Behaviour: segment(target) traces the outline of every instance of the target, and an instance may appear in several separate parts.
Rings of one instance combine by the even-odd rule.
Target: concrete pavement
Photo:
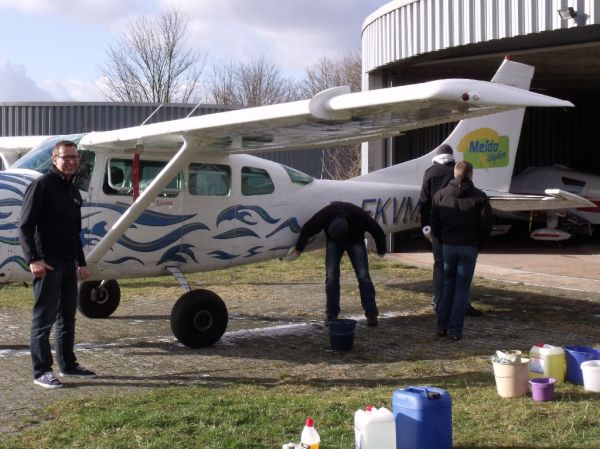
[[[595,242],[575,243],[565,243],[560,246],[550,246],[531,241],[512,242],[500,238],[491,242],[479,255],[475,274],[481,278],[538,286],[590,292],[600,292],[600,243]],[[432,268],[433,258],[426,242],[417,240],[402,243],[402,252],[393,253],[388,256],[404,264],[424,268]]]

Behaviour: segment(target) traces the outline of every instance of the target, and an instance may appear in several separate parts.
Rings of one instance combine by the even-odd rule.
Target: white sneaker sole
[[[54,389],[61,388],[64,386],[62,383],[54,385],[50,384],[47,384],[37,380],[33,380],[34,384],[38,385],[44,388],[50,389]]]

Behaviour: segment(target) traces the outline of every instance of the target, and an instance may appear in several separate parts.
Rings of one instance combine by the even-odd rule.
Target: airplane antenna
[[[165,103],[161,103],[146,119],[142,122],[140,126],[144,125],[163,105]]]

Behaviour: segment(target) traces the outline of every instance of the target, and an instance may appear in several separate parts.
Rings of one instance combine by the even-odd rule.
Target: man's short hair
[[[58,155],[58,153],[61,147],[66,146],[64,147],[69,147],[71,146],[77,148],[77,146],[73,141],[67,140],[61,140],[55,144],[53,148],[52,155],[54,156]]]
[[[454,171],[455,177],[461,176],[465,178],[471,179],[473,174],[473,165],[466,161],[462,160],[458,162],[457,162],[454,168]]]
[[[341,218],[336,218],[332,220],[327,229],[327,233],[332,239],[337,240],[343,240],[347,237],[349,227],[348,222],[346,218]]]

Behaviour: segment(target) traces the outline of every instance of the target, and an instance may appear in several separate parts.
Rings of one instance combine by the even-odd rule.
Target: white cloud
[[[120,0],[21,0],[17,1],[11,0],[0,0],[0,9],[12,10],[33,15],[56,15],[69,18],[75,21],[81,21],[93,23],[103,22],[108,23],[120,20],[125,16],[131,15],[147,9],[147,4],[152,2],[145,2],[142,0],[130,0],[126,1]]]
[[[53,101],[54,99],[49,92],[41,88],[26,74],[26,69],[22,66],[16,66],[5,60],[0,60],[0,101],[14,102],[23,101]]]
[[[89,102],[102,101],[106,101],[99,91],[98,87],[100,83],[98,80],[91,81],[87,80],[71,79],[66,79],[62,80],[45,80],[41,85],[53,96],[56,101],[84,101]]]

